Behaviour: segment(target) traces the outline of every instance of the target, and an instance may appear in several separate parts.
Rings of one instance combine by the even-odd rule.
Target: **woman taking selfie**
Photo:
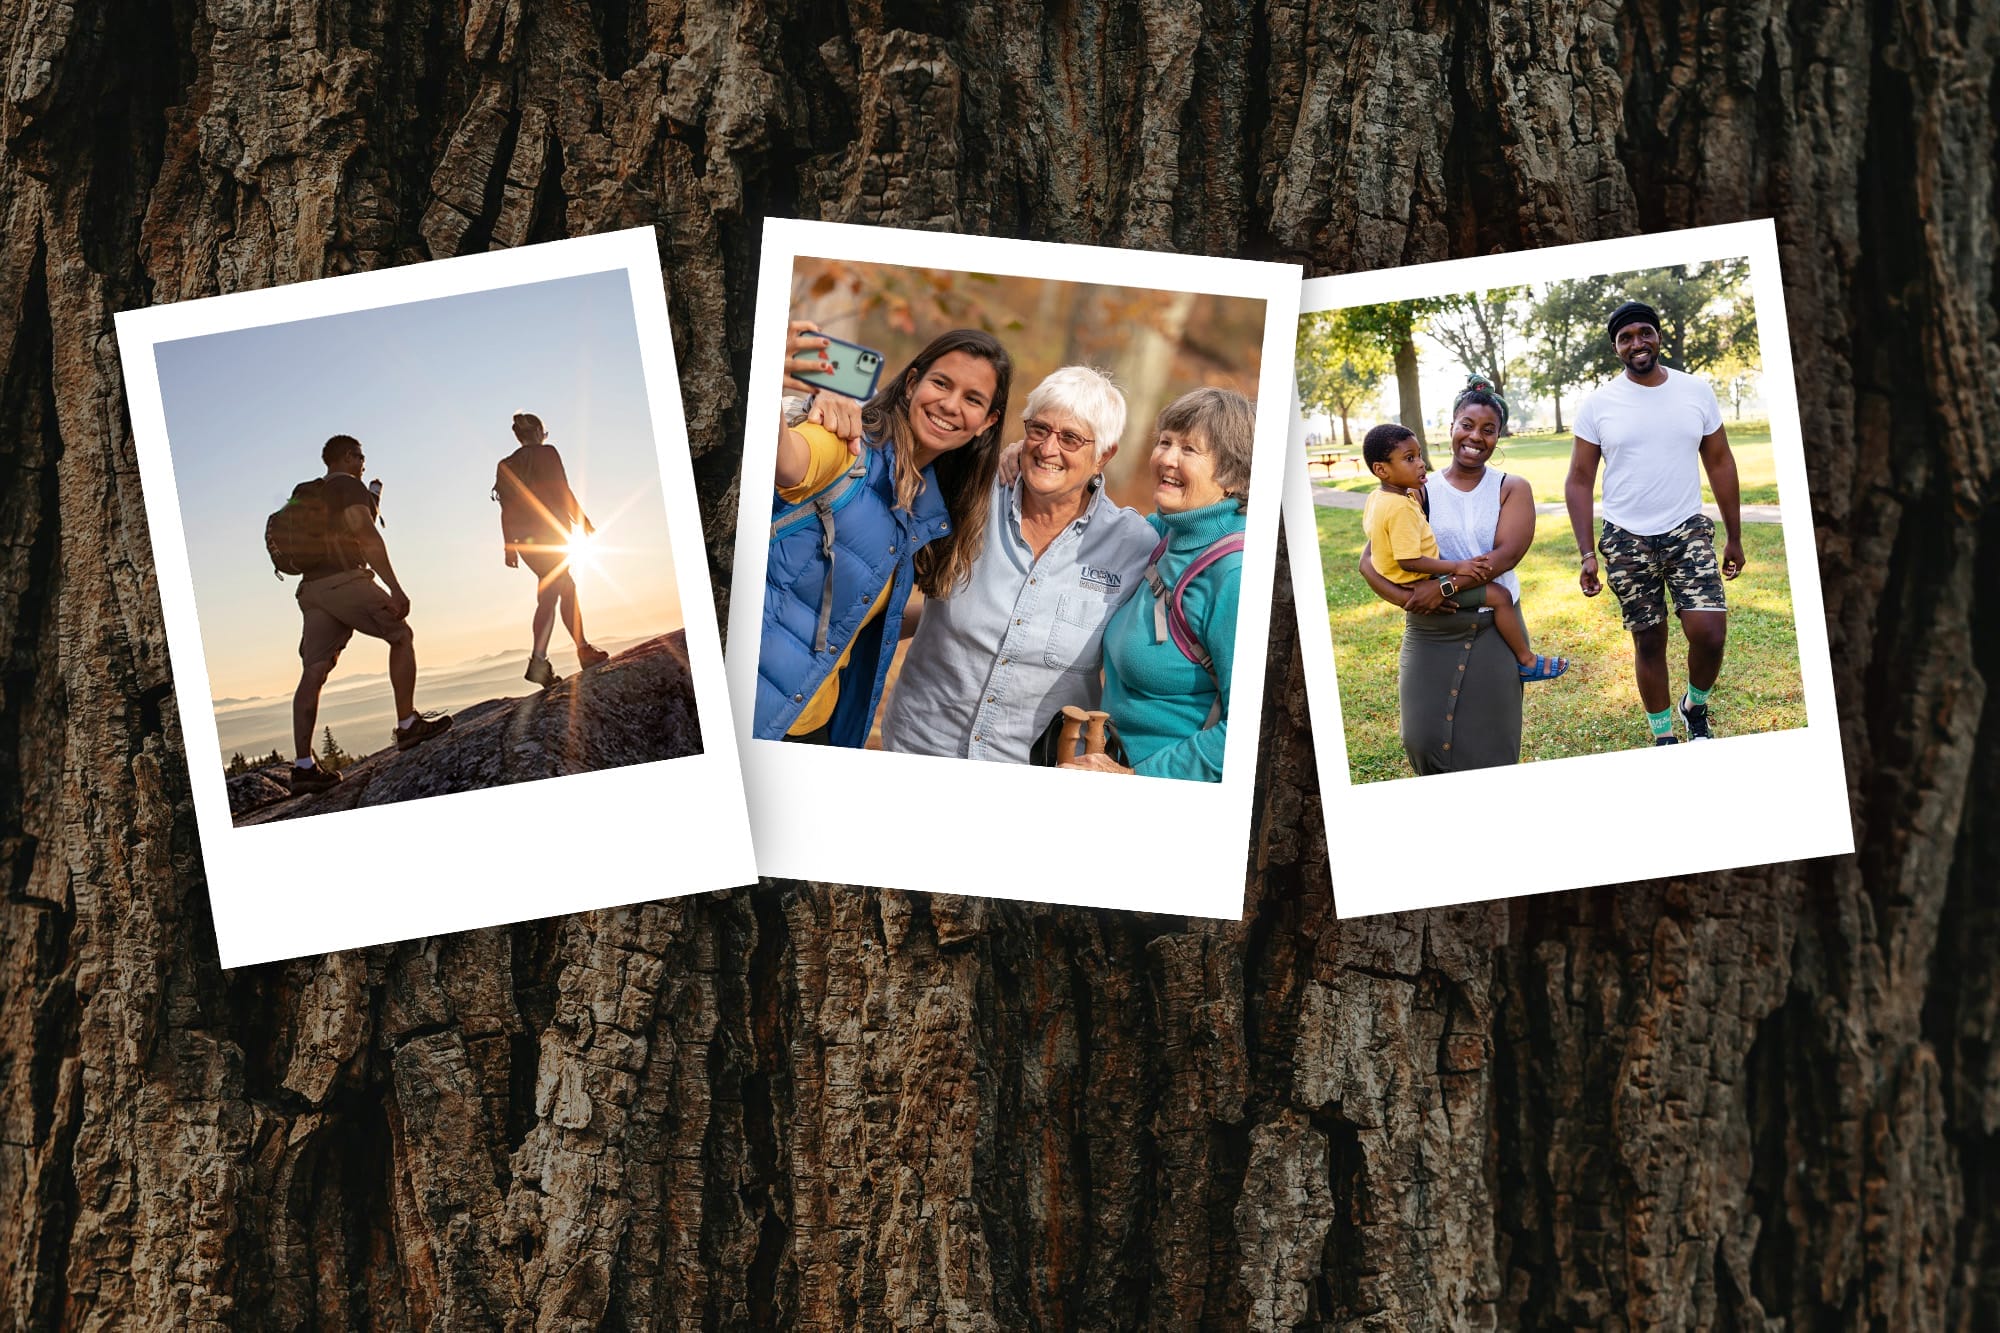
[[[1002,344],[981,331],[960,329],[936,338],[862,408],[833,394],[819,393],[802,419],[780,426],[753,736],[855,748],[866,744],[913,586],[932,598],[963,584],[983,539],[1012,367]],[[857,454],[848,443],[858,435],[862,446]]]

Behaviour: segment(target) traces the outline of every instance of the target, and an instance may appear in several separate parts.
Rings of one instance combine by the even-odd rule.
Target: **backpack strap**
[[[1154,642],[1164,642],[1170,638],[1185,658],[1208,673],[1216,690],[1216,698],[1203,729],[1211,727],[1220,719],[1222,706],[1220,680],[1214,669],[1212,657],[1193,633],[1184,611],[1184,596],[1193,579],[1228,555],[1241,552],[1245,546],[1244,533],[1229,533],[1206,547],[1192,559],[1169,590],[1157,567],[1168,548],[1169,540],[1163,536],[1150,558],[1144,576],[1154,598]]]
[[[850,468],[809,499],[789,506],[771,524],[771,535],[773,539],[799,525],[808,512],[817,518],[821,531],[821,552],[825,567],[814,641],[814,653],[820,653],[828,650],[834,591],[836,512],[855,496],[865,484],[869,459],[865,452],[855,458]]]

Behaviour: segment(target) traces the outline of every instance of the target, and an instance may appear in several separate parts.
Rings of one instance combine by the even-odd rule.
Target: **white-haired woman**
[[[1106,374],[1088,367],[1068,366],[1051,373],[1026,397],[1018,477],[996,479],[986,529],[967,584],[926,604],[882,720],[885,749],[1026,764],[1035,741],[1066,704],[1094,710],[1100,701],[1101,637],[1111,616],[1138,588],[1157,535],[1142,515],[1114,504],[1103,494],[1103,470],[1118,449],[1126,418],[1125,398]]]
[[[1255,420],[1254,406],[1244,395],[1220,388],[1199,388],[1176,399],[1159,414],[1151,457],[1156,510],[1146,531],[1159,542],[1144,575],[1150,591],[1119,610],[1104,634],[1104,707],[1117,727],[1132,768],[1100,753],[1076,757],[1062,766],[1213,782],[1221,781],[1240,589],[1241,553]]]

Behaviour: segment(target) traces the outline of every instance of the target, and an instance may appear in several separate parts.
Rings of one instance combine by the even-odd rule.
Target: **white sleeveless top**
[[[1443,560],[1467,560],[1494,549],[1504,474],[1488,466],[1477,488],[1462,493],[1439,473],[1424,488],[1429,504],[1429,520]],[[1518,575],[1510,569],[1494,580],[1509,591],[1517,605],[1521,599]]]

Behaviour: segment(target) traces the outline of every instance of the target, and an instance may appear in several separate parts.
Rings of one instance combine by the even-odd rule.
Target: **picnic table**
[[[1360,451],[1327,445],[1308,448],[1309,476],[1311,467],[1323,466],[1328,476],[1332,476],[1336,467],[1351,457],[1358,470],[1362,464]]]

